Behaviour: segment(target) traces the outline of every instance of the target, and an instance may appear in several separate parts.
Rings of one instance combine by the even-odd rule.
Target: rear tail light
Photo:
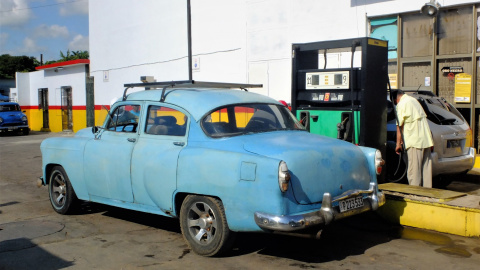
[[[376,150],[375,155],[375,166],[376,174],[379,175],[381,174],[383,166],[385,163],[385,162],[382,158],[381,152],[378,150]]]
[[[473,139],[472,132],[471,128],[469,128],[466,133],[466,140],[465,147],[472,147],[473,145]]]
[[[281,161],[279,165],[278,172],[278,180],[280,189],[282,192],[286,192],[288,189],[289,184],[291,177],[288,171],[288,169],[287,164],[283,161]]]

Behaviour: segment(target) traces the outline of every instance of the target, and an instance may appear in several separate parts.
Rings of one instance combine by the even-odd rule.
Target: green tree
[[[15,79],[15,72],[26,72],[35,71],[35,67],[39,66],[40,63],[36,59],[35,57],[21,56],[12,56],[8,54],[4,54],[0,56],[0,79]]]
[[[44,64],[51,64],[55,63],[68,61],[72,60],[83,59],[89,59],[89,55],[88,51],[73,51],[67,50],[66,54],[64,54],[61,50],[60,53],[60,59],[58,60],[48,61]]]

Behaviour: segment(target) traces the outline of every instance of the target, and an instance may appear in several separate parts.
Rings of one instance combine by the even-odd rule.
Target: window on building
[[[480,104],[480,91],[477,89],[480,89],[480,57],[477,57],[476,64],[477,64],[477,68],[476,85],[476,90],[477,88],[476,95],[476,101],[474,98],[473,103],[474,101],[476,105]],[[480,130],[480,127],[479,128]],[[479,139],[480,141],[480,138]]]
[[[425,88],[431,86],[431,78],[432,76],[431,71],[431,67],[430,62],[420,62],[416,63],[404,63],[403,66],[402,79],[403,83],[402,85],[405,89],[410,90],[410,89],[417,90],[426,90]]]
[[[402,57],[416,57],[431,56],[433,53],[434,25],[434,21],[432,18],[420,13],[416,13],[412,14],[402,15]]]
[[[388,59],[396,59],[397,57],[398,38],[397,31],[397,17],[387,17],[389,18],[372,19],[370,23],[371,29],[370,37],[378,39],[388,41]]]
[[[398,69],[397,65],[398,51],[398,32],[397,17],[387,17],[385,18],[372,19],[370,22],[370,37],[378,39],[388,41],[388,72],[390,85],[392,89],[398,89]]]
[[[438,37],[438,55],[464,54],[472,52],[472,45],[473,31],[472,18],[473,16],[471,7],[458,8],[445,10],[441,10],[437,16],[438,24],[437,39]]]
[[[438,72],[437,77],[438,83],[437,87],[438,91],[438,95],[446,99],[449,103],[455,104],[455,86],[456,88],[455,79],[455,74],[461,73],[472,74],[472,68],[471,58],[449,58],[445,59],[438,59]],[[461,67],[461,72],[444,72],[441,70],[456,69],[454,68],[460,69]]]

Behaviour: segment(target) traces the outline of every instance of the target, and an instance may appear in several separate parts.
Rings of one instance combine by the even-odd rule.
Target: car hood
[[[19,111],[8,111],[6,112],[0,112],[0,116],[4,121],[4,123],[18,122],[23,120],[21,120],[24,115],[23,112]]]
[[[86,128],[80,130],[76,132],[75,137],[81,137],[90,138],[94,138],[95,136],[92,131],[92,128],[90,127]]]
[[[366,157],[359,147],[347,142],[326,137],[298,131],[287,131],[283,132],[273,132],[254,135],[255,139],[244,143],[244,149],[249,152],[282,160],[286,162],[292,177],[291,184],[296,201],[301,204],[321,203],[324,193],[328,193],[335,197],[349,190],[361,189],[365,190],[369,188],[370,176]]]

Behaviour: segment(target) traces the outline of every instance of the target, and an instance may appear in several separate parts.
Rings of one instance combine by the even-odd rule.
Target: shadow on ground
[[[369,212],[342,220],[337,221],[328,226],[322,231],[320,239],[314,239],[314,234],[301,236],[297,235],[288,235],[272,233],[237,233],[237,238],[232,250],[224,256],[233,257],[253,253],[282,258],[288,258],[306,263],[317,263],[343,259],[349,256],[363,254],[371,247],[399,238],[398,233],[400,226],[390,224],[375,213]],[[102,215],[162,230],[181,234],[178,219],[134,211],[91,203],[87,203],[92,204],[85,209],[91,212],[104,212]]]

